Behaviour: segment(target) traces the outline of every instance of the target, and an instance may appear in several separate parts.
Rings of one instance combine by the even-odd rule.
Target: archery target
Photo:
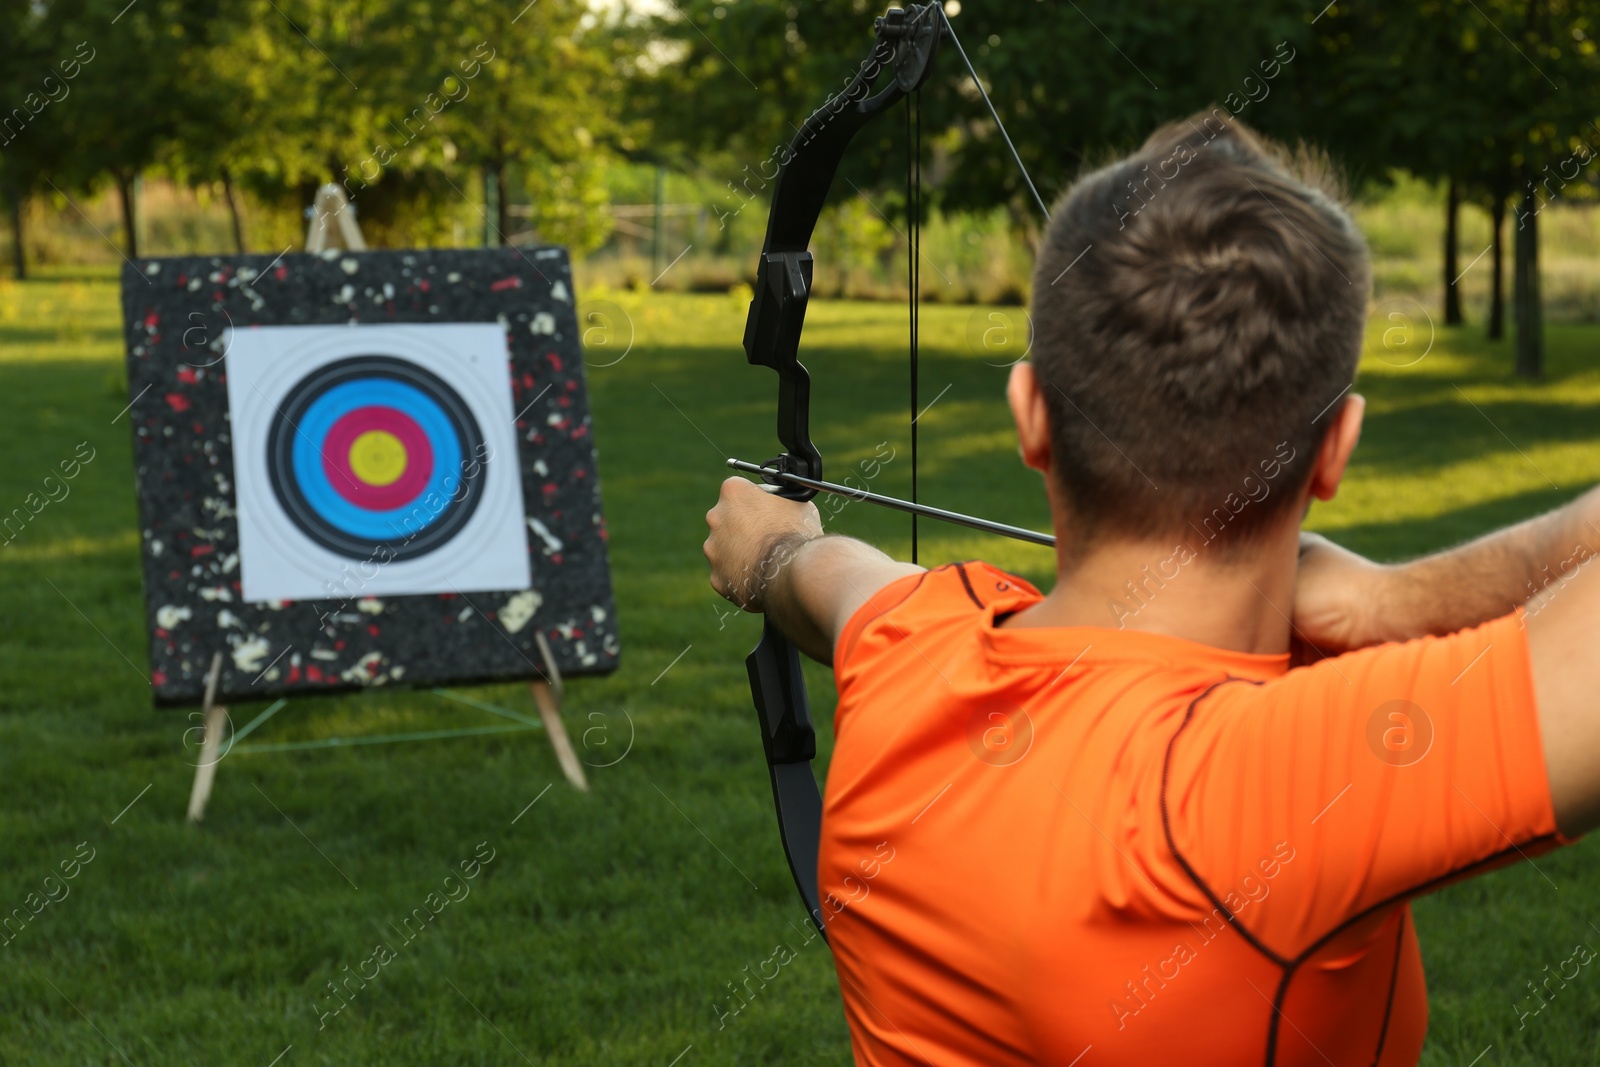
[[[227,372],[237,488],[242,594],[248,602],[528,588],[530,576],[505,337],[495,323],[403,326],[261,327],[238,331],[227,339]]]

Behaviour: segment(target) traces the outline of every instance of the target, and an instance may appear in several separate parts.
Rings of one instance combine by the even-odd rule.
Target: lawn
[[[203,829],[182,820],[195,757],[190,713],[152,710],[148,696],[134,498],[115,286],[106,276],[0,284],[0,379],[12,413],[0,425],[0,511],[10,511],[83,443],[94,452],[65,499],[51,503],[0,555],[0,912],[23,907],[64,861],[75,873],[0,951],[0,1062],[8,1064],[620,1064],[849,1063],[848,1042],[827,950],[814,941],[735,1016],[729,994],[782,941],[799,947],[805,922],[779,848],[741,659],[759,633],[754,619],[729,614],[707,586],[698,546],[727,454],[761,460],[772,453],[773,377],[746,366],[739,347],[744,307],[736,296],[602,294],[618,327],[589,370],[625,651],[617,674],[569,687],[567,718],[596,767],[589,796],[568,789],[539,733],[228,756]],[[1446,544],[1559,503],[1600,478],[1600,327],[1550,327],[1549,381],[1533,386],[1511,378],[1509,346],[1486,344],[1475,329],[1433,335],[1420,313],[1412,336],[1376,321],[1359,385],[1372,407],[1346,491],[1313,513],[1312,525],[1365,552],[1391,559]],[[1582,941],[1600,947],[1600,876],[1590,844],[1440,892],[1417,907],[1433,1002],[1428,1064],[1532,1064],[1592,1062],[1600,1050],[1600,980],[1586,972],[1520,1028],[1516,1005]],[[1047,522],[1034,478],[1017,465],[1001,398],[1003,362],[974,341],[1001,311],[934,305],[923,312],[922,423],[922,499],[1027,526]],[[872,488],[898,494],[909,487],[903,309],[892,304],[818,303],[805,336],[817,378],[814,431],[835,476],[886,447],[898,450]],[[389,691],[296,701],[251,738],[269,744],[503,722],[428,692]],[[374,945],[472,859],[479,873],[431,925],[340,1002],[328,986],[372,965]],[[1050,556],[1025,545],[924,525],[923,562],[982,556],[1044,582]],[[830,524],[903,553],[909,545],[905,518],[850,503]],[[529,713],[526,689],[506,684],[467,691],[470,698]],[[830,722],[830,676],[814,669],[809,679],[819,722]],[[266,704],[232,707],[240,725]]]

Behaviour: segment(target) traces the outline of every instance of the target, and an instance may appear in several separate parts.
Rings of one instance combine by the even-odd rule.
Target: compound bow
[[[875,21],[875,45],[846,88],[813,113],[796,134],[780,167],[743,342],[749,364],[770,367],[779,377],[777,436],[785,451],[761,466],[730,459],[729,466],[759,475],[779,495],[802,502],[825,490],[898,508],[913,515],[913,563],[916,554],[915,517],[923,515],[1040,543],[1054,543],[1049,536],[915,504],[917,221],[916,183],[920,153],[920,111],[913,106],[942,41],[949,39],[966,65],[1042,213],[1049,215],[939,3],[935,0],[892,9]],[[908,142],[915,121],[916,140],[908,146],[908,200],[911,319],[913,501],[907,503],[822,482],[822,460],[809,432],[810,375],[798,359],[798,347],[813,276],[813,257],[807,248],[838,166],[854,135],[870,120],[908,96]],[[816,874],[823,801],[811,768],[816,742],[798,650],[770,620],[764,618],[762,639],[745,661],[758,715],[784,849],[793,877],[812,920],[826,936]],[[888,82],[874,95],[873,88],[886,73]]]

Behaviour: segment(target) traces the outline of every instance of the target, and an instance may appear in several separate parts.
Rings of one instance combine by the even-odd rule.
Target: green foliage
[[[457,207],[470,202],[485,169],[535,199],[534,225],[547,237],[589,249],[607,232],[600,180],[613,127],[606,101],[616,94],[607,33],[577,0],[543,0],[520,11],[472,0],[440,4],[392,0],[136,0],[64,0],[29,5],[8,0],[0,18],[9,45],[0,59],[0,91],[19,101],[59,51],[69,58],[77,41],[94,53],[66,99],[31,123],[26,136],[0,150],[0,183],[26,193],[50,186],[81,194],[109,176],[125,190],[136,174],[159,167],[181,181],[231,180],[262,198],[302,208],[322,181],[344,183],[370,236],[426,244],[452,228]]]
[[[1251,123],[1262,106],[1253,105],[1250,93],[1270,95],[1284,55],[1292,54],[1307,38],[1303,4],[1281,0],[1252,4],[1215,0],[1177,4],[1101,2],[1079,4],[965,4],[952,22],[1047,202],[1110,153],[1134,149],[1157,126],[1221,104]],[[970,86],[970,76],[953,54],[943,62],[938,108],[939,123],[962,130],[948,196],[959,206],[988,207],[998,202],[1000,190],[1020,217],[1035,213],[1001,139]]]
[[[1398,167],[1429,178],[1456,177],[1467,181],[1481,196],[1503,198],[1546,164],[1566,157],[1581,140],[1595,141],[1594,110],[1582,89],[1600,76],[1600,57],[1593,40],[1600,7],[1594,0],[1415,0],[1402,4],[1333,4],[1319,19],[1314,56],[1294,73],[1295,111],[1275,130],[1304,136],[1330,147],[1357,177],[1381,177]]]
[[[952,21],[1030,171],[1047,199],[1065,188],[1085,164],[1116,148],[1134,147],[1157,123],[1182,116],[1244,89],[1244,79],[1259,75],[1280,42],[1307,36],[1300,5],[1281,0],[1252,6],[1217,0],[1177,5],[1102,3],[1080,5],[1025,3],[964,5]],[[715,159],[733,196],[740,196],[805,116],[845,82],[870,49],[873,9],[862,0],[799,4],[786,0],[693,0],[659,19],[655,31],[671,46],[643,104],[664,144],[675,145],[686,159]],[[1009,204],[1018,220],[1033,222],[1037,212],[955,49],[946,44],[926,92],[925,135],[949,154],[949,170],[935,182],[935,195],[951,207],[982,209]],[[836,185],[891,190],[904,179],[898,116],[863,130]]]

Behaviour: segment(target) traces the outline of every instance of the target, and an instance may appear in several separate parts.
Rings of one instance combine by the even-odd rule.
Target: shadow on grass
[[[1391,522],[1355,524],[1327,531],[1337,542],[1365,555],[1384,561],[1396,561],[1457,544],[1489,532],[1546,512],[1567,502],[1573,495],[1568,491],[1547,488],[1503,496],[1458,508],[1429,518],[1408,517]],[[1593,540],[1600,543],[1600,531]]]
[[[80,342],[101,343],[118,343],[123,337],[121,330],[104,328],[87,328],[79,326],[59,328],[45,327],[0,326],[0,345],[57,345]]]
[[[1597,426],[1594,403],[1534,398],[1470,403],[1451,389],[1449,398],[1367,413],[1362,441],[1355,455],[1356,463],[1391,474],[1414,473],[1424,467],[1457,462],[1490,453],[1593,441]]]

